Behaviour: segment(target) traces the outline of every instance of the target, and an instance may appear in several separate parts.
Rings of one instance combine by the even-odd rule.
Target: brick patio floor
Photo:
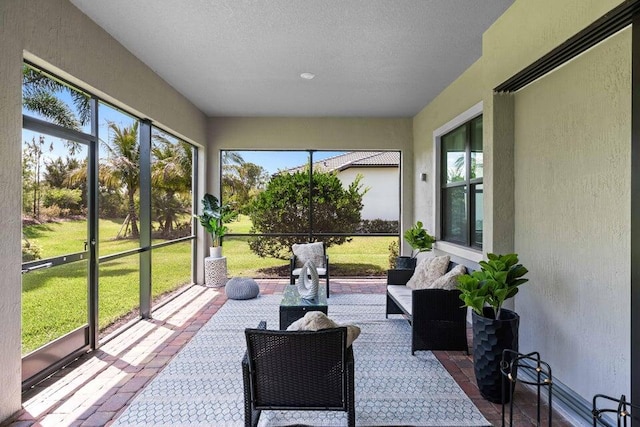
[[[225,290],[194,286],[154,312],[152,320],[139,322],[103,345],[95,352],[82,357],[23,395],[23,409],[5,426],[108,426],[126,407],[137,394],[154,378],[226,301]],[[495,426],[501,426],[501,406],[488,402],[481,397],[475,383],[471,358],[461,352],[434,351],[435,355],[490,422]],[[525,427],[536,425],[535,397],[529,390],[519,387],[514,398],[514,425]],[[385,279],[340,279],[331,280],[331,293],[385,293]],[[287,281],[282,279],[260,279],[259,282],[262,294],[281,293]],[[573,425],[554,412],[553,425],[561,427]],[[543,425],[547,425],[546,410],[542,410],[545,416]]]

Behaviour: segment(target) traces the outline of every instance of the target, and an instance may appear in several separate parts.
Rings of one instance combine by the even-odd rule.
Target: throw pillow
[[[300,244],[293,244],[292,249],[293,253],[296,257],[296,267],[301,267],[308,261],[312,261],[316,268],[324,268],[324,244],[321,242],[314,242],[316,243]]]
[[[446,255],[444,256],[439,256],[422,260],[417,266],[412,276],[407,283],[406,286],[412,289],[424,289],[430,287],[434,281],[444,275],[447,269],[449,263],[450,257]]]
[[[344,326],[347,328],[347,346],[351,346],[351,345],[359,335],[361,331],[359,327],[355,325],[342,325],[338,324],[326,316],[323,312],[317,311],[311,311],[301,318],[292,323],[287,329],[289,331],[316,331],[324,329],[334,328]]]
[[[465,265],[456,265],[453,269],[434,281],[429,287],[431,289],[437,289],[452,290],[457,289],[458,284],[457,280],[459,276],[466,274],[467,271]]]

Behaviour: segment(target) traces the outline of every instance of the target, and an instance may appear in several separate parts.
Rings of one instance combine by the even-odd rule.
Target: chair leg
[[[329,283],[329,278],[327,275],[326,282],[326,294],[328,298],[330,296]]]
[[[350,427],[354,427],[356,426],[355,419],[355,408],[351,405],[348,411],[348,426]]]
[[[259,419],[261,414],[261,410],[252,410],[251,418],[251,422],[249,425],[245,420],[245,426],[248,427],[257,427],[259,422]]]

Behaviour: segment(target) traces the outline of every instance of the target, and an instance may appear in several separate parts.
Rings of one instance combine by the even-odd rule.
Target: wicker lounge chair
[[[387,319],[390,314],[403,314],[410,323],[412,332],[411,349],[412,356],[416,351],[429,350],[462,350],[469,354],[466,333],[467,324],[466,320],[467,310],[459,299],[460,291],[456,290],[428,289],[413,290],[405,286],[413,274],[413,270],[403,270],[393,269],[387,271],[387,294],[386,315]],[[456,264],[451,262],[447,270],[451,270]]]
[[[317,331],[280,331],[266,330],[266,322],[262,321],[257,329],[246,329],[247,351],[242,362],[245,406],[245,426],[257,426],[261,410],[323,410],[344,411],[348,413],[348,426],[355,426],[354,388],[354,362],[352,348],[346,346],[347,328],[342,327]]]

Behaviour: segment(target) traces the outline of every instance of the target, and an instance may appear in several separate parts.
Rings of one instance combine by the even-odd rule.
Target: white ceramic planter
[[[210,247],[210,257],[215,258],[221,258],[222,256],[222,248],[221,246],[218,246],[214,247]]]

